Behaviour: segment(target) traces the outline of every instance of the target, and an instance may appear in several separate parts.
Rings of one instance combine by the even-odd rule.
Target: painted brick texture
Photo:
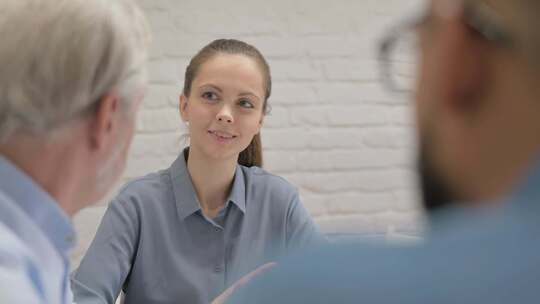
[[[266,169],[287,179],[299,188],[304,204],[325,232],[353,232],[389,236],[415,234],[421,230],[422,216],[418,205],[414,167],[415,144],[411,103],[405,97],[388,94],[379,82],[376,46],[384,31],[419,4],[420,0],[277,0],[271,1],[139,0],[148,16],[154,33],[150,69],[150,87],[138,120],[138,128],[133,144],[124,181],[169,166],[185,144],[182,140],[185,129],[179,117],[177,102],[183,83],[183,74],[190,57],[211,40],[219,38],[238,38],[253,44],[267,57],[273,73],[272,112],[267,118],[262,132]],[[106,206],[104,202],[80,213],[74,220],[80,235],[73,259],[75,265],[88,246]]]

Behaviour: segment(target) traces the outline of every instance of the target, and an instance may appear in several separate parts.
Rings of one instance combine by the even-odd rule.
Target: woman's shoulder
[[[243,170],[245,179],[245,183],[248,189],[253,190],[257,192],[264,193],[281,196],[292,197],[298,195],[298,189],[286,179],[284,177],[273,174],[259,167],[255,166],[250,167],[240,166]]]
[[[152,201],[160,198],[168,193],[171,188],[169,174],[168,175],[169,169],[166,169],[150,173],[146,175],[130,180],[119,189],[118,193],[113,201],[126,202],[137,202]]]

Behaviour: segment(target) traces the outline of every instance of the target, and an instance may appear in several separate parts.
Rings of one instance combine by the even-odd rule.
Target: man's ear
[[[445,97],[447,108],[465,118],[473,118],[481,107],[484,100],[481,95],[485,93],[486,86],[489,81],[488,76],[490,76],[487,53],[489,55],[488,46],[478,35],[474,30],[469,28],[463,20],[457,19],[447,20],[445,32],[441,34],[445,42],[441,49],[445,55],[440,58],[442,67],[441,72],[445,74],[441,88]]]
[[[179,100],[179,108],[181,117],[184,122],[188,123],[189,121],[189,116],[187,110],[188,105],[188,101],[187,97],[183,94],[181,94]]]
[[[120,102],[119,97],[115,94],[108,93],[99,100],[95,111],[91,119],[90,132],[91,147],[94,149],[102,149],[106,142],[110,140],[111,136],[115,131],[118,122],[117,117],[119,115],[120,107]]]

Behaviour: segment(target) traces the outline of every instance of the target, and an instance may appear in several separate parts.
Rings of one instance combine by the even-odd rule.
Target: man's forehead
[[[432,13],[440,17],[446,18],[455,16],[459,15],[461,9],[462,9],[464,1],[462,0],[431,0],[430,5],[430,9]]]
[[[468,0],[471,2],[478,2],[502,19],[502,20],[506,25],[514,27],[515,26],[519,26],[520,20],[522,20],[524,16],[523,15],[524,10],[520,9],[519,7],[524,5],[521,0]]]
[[[439,16],[452,16],[460,12],[464,6],[469,4],[495,16],[506,24],[519,24],[519,20],[523,18],[523,10],[518,9],[521,6],[525,6],[522,0],[430,0],[430,8],[432,12]]]

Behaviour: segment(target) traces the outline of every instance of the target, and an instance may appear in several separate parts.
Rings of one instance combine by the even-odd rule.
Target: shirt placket
[[[218,282],[218,290],[224,290],[225,286],[226,269],[225,258],[225,249],[224,230],[222,227],[215,225],[211,228],[213,229],[214,237],[216,244],[220,245],[215,248],[218,248],[216,252],[213,267],[213,272],[216,277],[216,281]]]

